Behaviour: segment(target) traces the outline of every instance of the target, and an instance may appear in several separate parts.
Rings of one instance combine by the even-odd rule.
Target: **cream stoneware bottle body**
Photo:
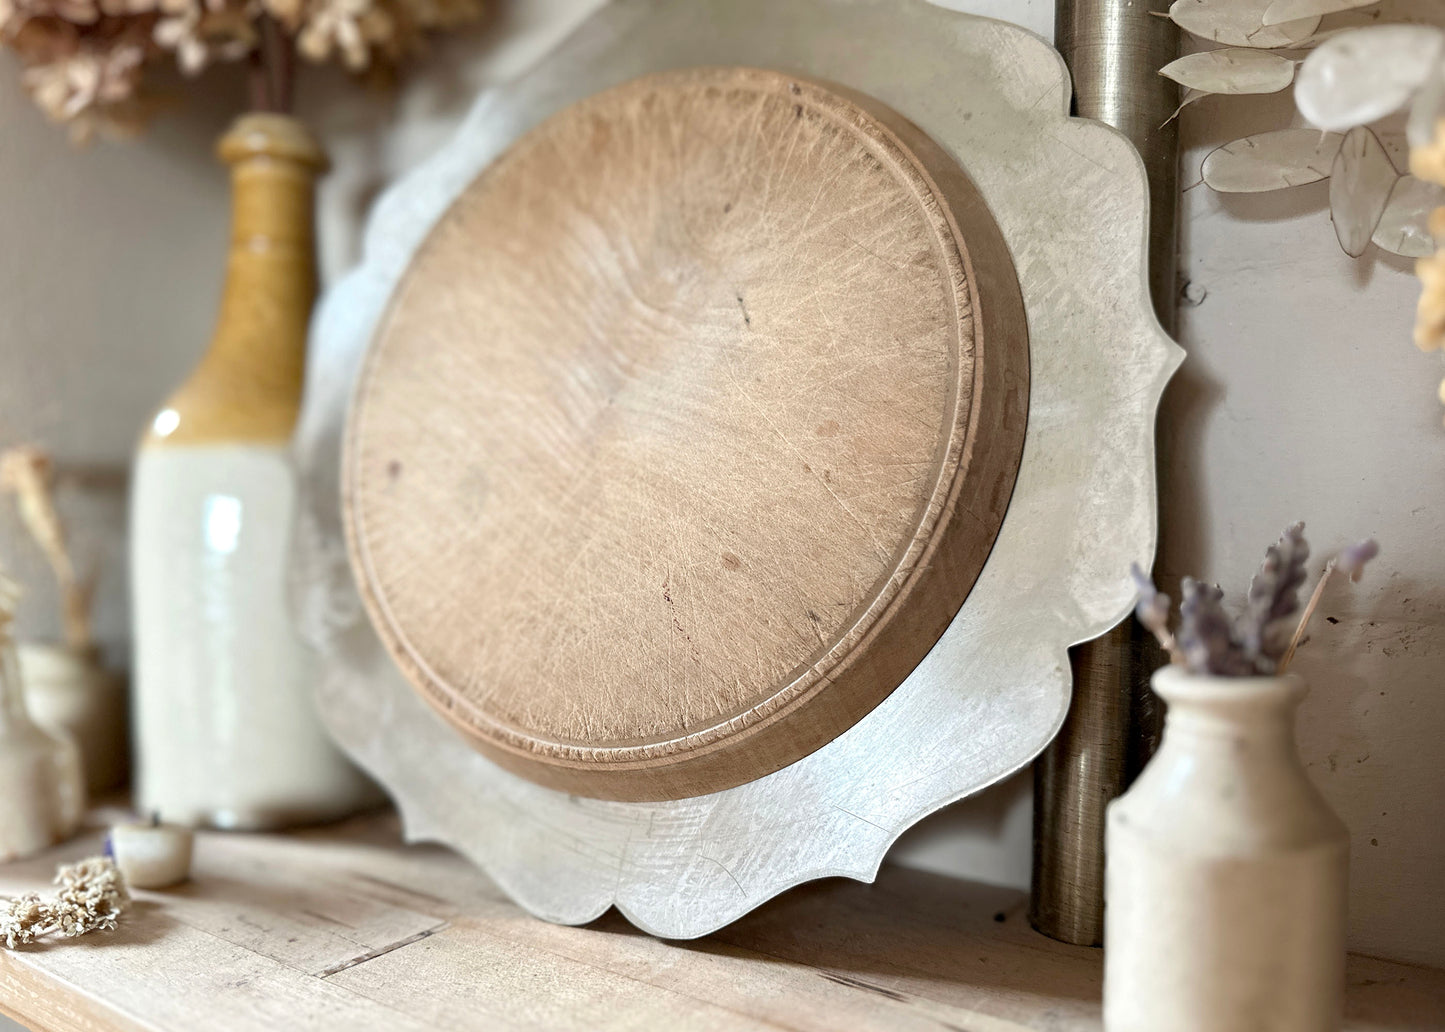
[[[155,416],[137,454],[132,507],[132,559],[136,656],[133,711],[137,749],[137,806],[172,822],[239,828],[274,827],[340,816],[376,799],[375,790],[330,743],[314,707],[317,659],[298,637],[286,598],[288,548],[296,502],[296,483],[289,445],[300,403],[308,319],[316,288],[313,233],[313,184],[326,159],[300,123],[280,115],[247,115],[221,140],[220,155],[233,167],[233,227],[222,306],[212,345],[197,369]]]
[[[1169,704],[1162,746],[1129,791],[1109,806],[1106,831],[1105,1026],[1108,1032],[1329,1032],[1341,1026],[1345,950],[1348,831],[1307,777],[1293,737],[1295,711],[1308,689],[1296,676],[1235,678],[1202,677],[1170,666],[1154,674],[1154,689]]]

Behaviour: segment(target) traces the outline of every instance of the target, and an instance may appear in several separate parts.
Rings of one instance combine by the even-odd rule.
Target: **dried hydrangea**
[[[297,32],[297,46],[300,53],[311,61],[323,62],[338,54],[346,67],[353,71],[364,71],[370,63],[374,51],[393,45],[397,34],[397,27],[387,8],[370,0],[325,0],[314,5],[314,10]]]
[[[54,899],[46,900],[33,893],[5,901],[0,906],[0,936],[6,947],[12,949],[31,942],[42,935],[55,934],[69,938],[100,930],[113,930],[130,899],[123,877],[111,858],[93,857],[58,869],[54,882],[59,888]]]
[[[138,95],[143,67],[156,51],[151,38],[151,16],[108,16],[104,7],[81,0],[0,0],[0,42],[14,50],[20,58],[22,86],[50,119],[68,124],[76,136],[83,137],[99,129],[110,132],[128,132],[141,124],[146,103]]]
[[[20,56],[23,86],[49,118],[69,125],[76,136],[84,138],[96,132],[129,133],[138,129],[156,106],[142,92],[144,70],[154,63],[171,60],[186,74],[197,74],[212,63],[251,59],[258,64],[290,62],[291,44],[282,42],[280,59],[267,47],[263,23],[280,28],[276,40],[289,35],[300,55],[315,62],[339,59],[353,72],[396,63],[419,52],[426,32],[451,29],[479,18],[485,10],[485,0],[0,0],[0,43]]]
[[[1243,613],[1232,619],[1224,606],[1224,592],[1216,585],[1207,585],[1187,577],[1183,580],[1178,631],[1169,632],[1169,601],[1135,565],[1132,572],[1141,594],[1135,615],[1169,653],[1172,661],[1198,674],[1221,676],[1251,676],[1283,673],[1289,665],[1332,574],[1338,570],[1357,582],[1365,564],[1378,553],[1378,546],[1370,539],[1347,547],[1327,564],[1301,616],[1298,591],[1305,581],[1309,549],[1302,522],[1288,526],[1278,542],[1267,550],[1264,562],[1252,580]]]
[[[223,0],[160,0],[161,17],[154,25],[153,40],[162,48],[173,53],[179,69],[187,75],[195,75],[212,63],[239,60],[253,51],[258,41],[253,15],[246,4],[227,3]]]

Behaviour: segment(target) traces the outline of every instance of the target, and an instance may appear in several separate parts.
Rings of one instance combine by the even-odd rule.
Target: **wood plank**
[[[327,981],[423,1018],[434,1027],[492,1027],[495,1018],[522,1028],[586,1032],[598,1029],[637,1030],[684,1027],[709,1032],[737,1029],[746,1032],[789,1027],[682,993],[674,992],[584,961],[574,960],[493,932],[488,922],[462,921],[433,936],[332,976]]]
[[[163,905],[143,904],[127,915],[124,924],[113,933],[0,954],[1,990],[19,1020],[44,1030],[234,1030],[238,1032],[265,1032],[346,1028],[350,1032],[427,1032],[435,1027],[402,1011],[397,1011],[174,920]]]
[[[312,864],[280,863],[266,853],[265,842],[212,835],[199,844],[193,880],[168,894],[168,911],[176,920],[309,974],[322,975],[352,965],[430,933],[444,924],[440,917],[380,899],[363,884],[355,889]]]
[[[872,969],[880,965],[847,956],[824,968],[807,959],[818,938],[806,930],[841,925],[845,939],[867,924],[869,910],[884,929],[899,921],[933,930],[922,949],[935,953],[945,973],[978,954],[994,951],[1002,927],[994,916],[1006,912],[1007,934],[1016,941],[1014,969],[1036,962],[1031,949],[1051,960],[1072,958],[1062,965],[1083,1000],[1074,1024],[1059,1024],[1059,1030],[1098,1028],[1099,951],[1064,946],[1031,932],[1022,917],[1023,899],[1016,891],[990,888],[917,872],[889,869],[879,887],[840,881],[799,889],[763,910],[775,920],[748,919],[710,939],[688,944],[667,943],[639,933],[614,913],[582,929],[555,926],[530,919],[467,868],[454,869],[455,856],[440,851],[421,862],[403,852],[375,858],[385,869],[385,883],[399,898],[426,885],[452,896],[471,890],[468,912],[475,919],[449,926],[423,948],[408,948],[395,962],[423,964],[419,954],[480,936],[505,938],[527,947],[728,1008],[750,1018],[798,1029],[940,1029],[966,1019],[967,1028],[1024,1028],[1017,1019],[1036,1015],[1025,1002],[1010,1005],[1008,991],[970,991],[952,996],[936,989],[937,971],[916,972],[920,949],[895,951],[895,943],[871,933],[872,952],[892,954],[890,974],[880,978]],[[369,965],[347,982],[359,991],[377,965]],[[887,985],[912,971],[916,985]],[[834,908],[851,919],[843,922],[827,912]]]
[[[714,936],[720,941],[741,945],[776,958],[840,974],[880,992],[983,1013],[1026,1025],[1046,1014],[1057,1032],[1091,1032],[1099,1028],[1103,952],[1056,942],[1032,930],[1025,919],[1026,896],[1016,890],[992,888],[907,869],[888,868],[873,887],[837,882],[800,887],[778,906],[762,908]]]
[[[584,1029],[691,1028],[714,1030],[902,1030],[906,1032],[1098,1032],[1102,953],[1049,941],[1026,926],[1022,893],[887,867],[874,887],[840,880],[804,885],[707,940],[672,944],[639,933],[614,912],[583,929],[545,924],[518,910],[484,875],[449,850],[401,845],[395,816],[380,814],[293,835],[200,834],[196,882],[176,893],[141,893],[117,932],[0,952],[0,1009],[40,1032],[250,1032],[256,1030]],[[1445,972],[1352,956],[1347,1007],[1349,1032],[1413,1032],[1445,1027]],[[45,888],[55,864],[99,850],[95,830],[43,857],[0,867],[0,894]]]

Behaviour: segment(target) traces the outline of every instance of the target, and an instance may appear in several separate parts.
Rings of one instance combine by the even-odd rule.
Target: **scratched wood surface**
[[[549,786],[610,799],[677,799],[733,787],[773,772],[827,743],[871,710],[913,670],[957,613],[989,554],[1017,475],[1027,414],[1028,335],[1009,250],[971,181],[922,131],[876,101],[781,72],[714,68],[658,73],[567,107],[525,136],[463,192],[414,258],[367,359],[348,431],[348,529],[359,583],[376,627],[413,684],[473,742],[504,766]]]
[[[193,881],[173,893],[143,892],[117,932],[0,953],[0,1009],[37,1032],[195,1032],[495,1030],[734,1029],[1098,1032],[1102,953],[1049,941],[1028,928],[1022,894],[903,869],[885,868],[875,886],[832,880],[794,890],[713,936],[682,945],[641,934],[612,913],[586,927],[553,926],[524,914],[469,863],[440,847],[404,847],[393,815],[382,813],[290,836],[201,833]],[[1352,1032],[1412,1032],[1445,1028],[1445,972],[1356,957],[1349,963],[1348,1028]],[[98,850],[98,830],[45,856],[0,867],[0,894],[44,889],[56,863]]]

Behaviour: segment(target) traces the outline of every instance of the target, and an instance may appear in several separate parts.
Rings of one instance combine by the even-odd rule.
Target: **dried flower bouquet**
[[[394,65],[417,52],[426,31],[450,29],[478,18],[484,10],[484,0],[0,0],[0,42],[18,53],[25,89],[49,118],[69,125],[75,137],[85,139],[97,131],[129,134],[142,126],[155,104],[142,90],[144,72],[153,65],[173,59],[183,72],[194,75],[213,62],[249,60],[253,67],[253,106],[260,110],[289,110],[291,50],[314,63],[338,59],[353,72]]]

